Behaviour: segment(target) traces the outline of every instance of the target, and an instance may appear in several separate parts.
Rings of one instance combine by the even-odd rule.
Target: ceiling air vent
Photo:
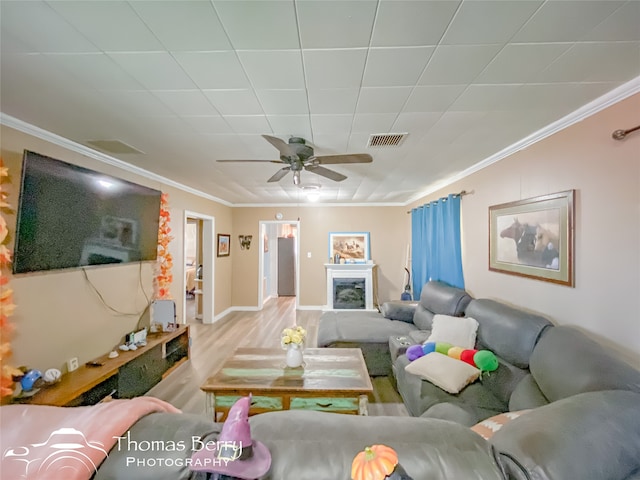
[[[86,142],[93,147],[97,148],[108,153],[115,154],[144,154],[144,153],[133,147],[129,145],[118,140],[90,140]]]
[[[376,147],[395,147],[399,146],[404,140],[408,133],[395,133],[391,134],[374,134],[370,135],[367,147],[373,148]]]

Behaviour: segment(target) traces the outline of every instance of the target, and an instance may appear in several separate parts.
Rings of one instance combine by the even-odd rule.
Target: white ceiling
[[[217,159],[278,159],[278,151],[260,136],[305,137],[315,148],[315,154],[371,153],[372,164],[329,166],[349,177],[340,184],[305,171],[301,182],[321,184],[321,202],[404,204],[601,96],[640,76],[640,1],[447,0],[439,1],[361,0],[353,1],[301,0],[273,1],[0,1],[1,26],[0,105],[4,121],[12,118],[89,147],[90,140],[119,140],[145,153],[109,155],[234,205],[295,203],[304,198],[289,174],[277,184],[265,181],[281,167],[271,163],[216,163]],[[366,148],[369,134],[409,132],[400,148]]]

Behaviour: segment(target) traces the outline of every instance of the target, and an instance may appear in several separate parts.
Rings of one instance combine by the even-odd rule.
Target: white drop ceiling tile
[[[335,133],[322,133],[316,132],[314,126],[314,133],[313,137],[314,147],[314,152],[317,154],[327,155],[334,154],[341,154],[347,152],[347,149],[349,141],[349,133],[346,129]]]
[[[397,116],[395,113],[368,114],[362,113],[357,113],[354,117],[352,129],[352,133],[366,133],[370,134],[379,133],[386,133],[390,132],[391,127]]]
[[[237,90],[204,90],[203,92],[219,112],[223,115],[258,115],[265,114],[256,96],[252,90],[244,89]]]
[[[631,41],[640,40],[640,3],[636,0],[630,0],[585,35],[581,40],[594,41]]]
[[[374,33],[372,39],[372,46],[415,46],[434,45],[438,44],[458,7],[459,2],[451,1],[447,2],[441,1],[390,1],[382,0],[379,6]]]
[[[405,143],[410,137],[416,138],[415,137],[424,135],[439,119],[442,113],[438,112],[430,112],[422,113],[406,112],[399,114],[392,127],[392,131],[397,132],[410,132],[410,136],[405,139]]]
[[[127,2],[121,1],[94,1],[90,2],[76,1],[52,1],[47,3],[88,39],[102,51],[159,51],[163,49],[162,45]]]
[[[218,115],[207,115],[205,116],[182,116],[183,120],[187,123],[192,126],[195,131],[201,133],[217,134],[224,133],[232,133],[231,129],[222,116]]]
[[[122,68],[130,75],[146,88],[151,90],[158,89],[194,89],[196,86],[173,58],[172,56],[165,52],[145,52],[143,53],[109,53],[108,55]]]
[[[0,51],[2,55],[18,54],[23,53],[32,53],[36,51],[35,47],[30,46],[31,42],[28,42],[18,36],[11,33],[2,25],[0,25]]]
[[[180,91],[153,91],[152,93],[166,105],[176,114],[181,116],[194,115],[217,115],[218,113],[206,96],[199,90],[182,90]]]
[[[481,121],[487,112],[461,112],[448,112],[444,113],[428,133],[423,138],[423,140],[436,138],[438,143],[446,144],[451,142],[468,130],[475,127]]]
[[[510,41],[514,43],[539,42],[558,42],[573,41],[582,37],[603,21],[624,3],[623,1],[593,0],[595,1],[547,1]]]
[[[173,54],[176,60],[182,68],[199,88],[204,89],[233,89],[249,87],[249,83],[242,67],[237,57],[233,51],[220,51],[218,52],[177,52]]]
[[[534,43],[532,44],[511,44],[504,47],[479,76],[475,79],[475,83],[526,83],[548,67],[551,63],[571,47],[570,43]]]
[[[213,0],[213,5],[235,49],[265,49],[269,50],[278,49],[300,48],[298,36],[297,22],[295,14],[294,2],[277,1],[241,1]]]
[[[584,52],[583,56],[594,60],[600,68],[586,73],[585,80],[589,82],[623,82],[640,75],[640,41],[634,42],[623,42],[597,45],[588,53]],[[590,47],[584,44],[577,44],[575,50],[590,50]]]
[[[145,125],[145,127],[153,131],[160,132],[172,132],[172,134],[185,133],[191,133],[193,130],[190,125],[181,118],[175,115],[168,115],[164,116],[144,116],[140,117],[140,121]]]
[[[300,50],[268,50],[254,51],[239,51],[238,54],[243,67],[250,80],[253,87],[257,89],[288,89],[305,88],[304,75],[302,65],[302,56]]]
[[[424,68],[434,51],[434,47],[405,47],[401,48],[374,48],[370,49],[362,82],[362,86],[412,86],[416,84]]]
[[[521,109],[534,109],[538,108],[542,105],[561,106],[566,114],[591,101],[608,91],[612,90],[618,84],[612,83],[559,83],[555,84],[530,84],[522,86],[511,100],[512,108]]]
[[[356,111],[359,113],[395,113],[401,110],[412,90],[412,87],[363,87],[360,92]]]
[[[370,0],[330,1],[305,1],[296,3],[296,9],[299,21],[302,48],[343,48],[368,47],[375,17],[377,1]]]
[[[80,54],[47,54],[47,57],[58,66],[66,70],[80,81],[96,89],[110,89],[114,90],[121,89],[129,90],[134,89],[143,89],[142,84],[136,80],[126,72],[120,66],[104,53],[84,53]]]
[[[449,109],[452,111],[468,111],[476,112],[489,111],[493,109],[510,109],[512,98],[519,92],[522,86],[518,84],[500,85],[487,85],[470,85],[454,102]]]
[[[303,50],[303,58],[304,62],[307,88],[312,89],[345,88],[360,87],[367,54],[367,49],[338,49],[336,50]]]
[[[122,90],[104,90],[99,92],[99,100],[103,101],[105,106],[115,111],[130,112],[129,115],[134,116],[148,116],[155,115],[168,116],[174,113],[161,101],[150,92],[145,90],[124,91]]]
[[[499,45],[445,45],[437,47],[427,67],[419,80],[419,85],[433,85],[470,84],[495,56],[501,48]]]
[[[432,86],[416,86],[408,99],[406,104],[403,109],[403,112],[445,112],[450,106],[464,91],[467,88],[466,85],[434,85]]]
[[[271,130],[275,135],[284,139],[293,136],[300,137],[306,139],[311,139],[312,135],[311,121],[308,115],[267,115],[267,120],[271,126]]]
[[[290,114],[288,115],[303,114],[309,114],[306,90],[255,90],[264,111],[267,115]]]
[[[444,45],[464,44],[468,45],[497,43],[504,44],[514,35],[543,2],[539,0],[520,0],[516,1],[464,1],[450,24],[441,42]]]
[[[230,115],[224,117],[234,132],[241,134],[243,133],[248,134],[263,134],[266,132],[270,132],[270,126],[265,115],[236,115],[238,116]]]
[[[24,52],[96,52],[100,50],[82,35],[45,2],[39,1],[1,1],[0,6],[0,29],[3,51]],[[28,35],[24,34],[28,27]],[[5,42],[10,42],[6,47]]]
[[[354,132],[349,135],[348,152],[353,153],[369,153],[373,156],[375,162],[375,154],[374,156],[375,149],[367,148],[367,147],[371,132]]]
[[[359,94],[359,89],[355,88],[342,88],[340,89],[312,89],[308,90],[309,105],[312,112],[319,114],[350,114],[354,113]]]
[[[194,1],[181,1],[177,2],[159,1],[136,1],[128,2],[167,50],[174,51],[231,50],[231,45],[210,2]]]
[[[577,43],[569,49],[546,69],[534,78],[536,83],[555,82],[604,81],[623,81],[628,80],[640,74],[640,42],[615,42],[609,43],[599,42]],[[599,65],[598,69],[594,71],[593,65]]]
[[[350,132],[354,116],[349,114],[341,115],[319,115],[313,114],[311,117],[311,124],[313,129],[314,139],[319,134],[339,134],[343,132]]]

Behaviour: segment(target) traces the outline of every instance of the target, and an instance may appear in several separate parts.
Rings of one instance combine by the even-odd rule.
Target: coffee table
[[[304,350],[304,366],[296,368],[290,368],[285,365],[285,351],[281,349],[255,348],[239,348],[229,357],[215,374],[207,379],[200,388],[206,393],[206,412],[216,421],[224,421],[230,408],[238,398],[252,394],[252,400],[249,415],[271,411],[294,409],[304,409],[353,414],[367,415],[368,396],[373,390],[361,350],[356,348],[310,348]]]

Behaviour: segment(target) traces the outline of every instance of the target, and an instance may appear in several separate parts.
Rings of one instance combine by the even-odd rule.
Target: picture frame
[[[489,270],[574,287],[574,205],[575,189],[492,206],[489,207]]]
[[[370,236],[369,232],[329,232],[329,259],[335,263],[338,254],[339,256],[338,260],[344,259],[346,263],[365,263],[370,260]]]
[[[224,257],[230,255],[230,234],[217,234],[217,257]]]

